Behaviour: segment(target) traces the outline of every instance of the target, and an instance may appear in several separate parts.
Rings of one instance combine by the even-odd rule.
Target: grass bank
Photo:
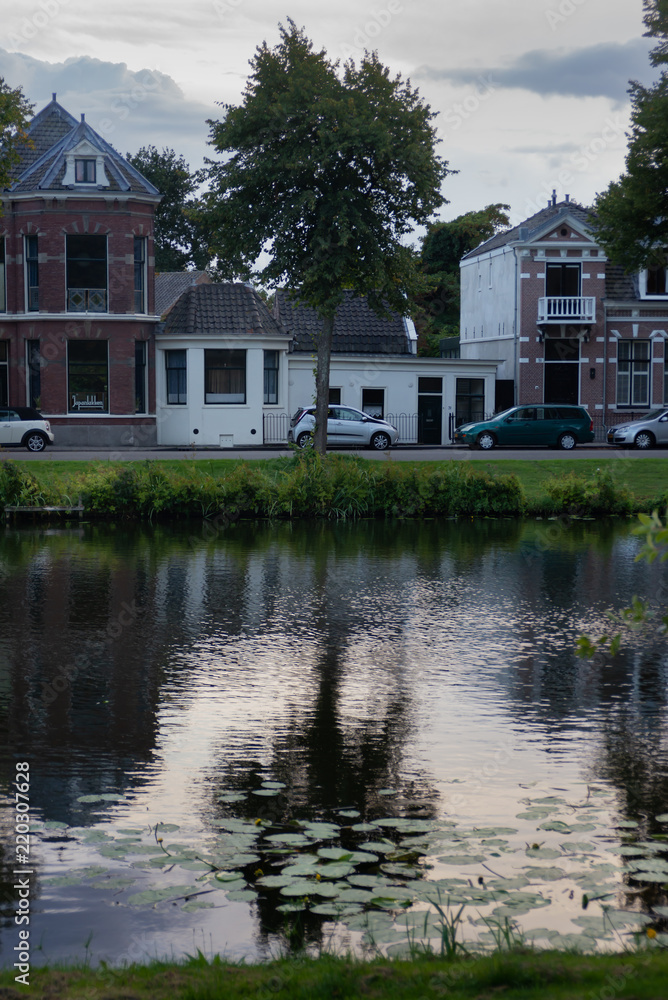
[[[137,518],[222,517],[233,521],[239,518],[319,518],[342,519],[390,517],[537,516],[616,516],[665,507],[668,500],[668,463],[665,459],[571,460],[469,462],[460,460],[421,462],[370,461],[355,455],[329,455],[324,459],[308,451],[290,457],[256,461],[227,460],[205,461],[51,462],[27,463],[10,459],[0,462],[0,506],[71,506],[81,498],[88,518]]]
[[[497,997],[512,1000],[666,1000],[668,979],[668,952],[640,952],[603,956],[584,956],[554,952],[500,953],[487,957],[447,960],[425,956],[406,961],[381,959],[362,961],[326,956],[317,959],[293,958],[262,964],[229,964],[217,959],[209,963],[200,957],[185,963],[160,963],[116,969],[65,968],[33,969],[28,988],[15,984],[12,972],[0,972],[0,998],[14,1000],[29,994],[32,1000],[155,1000],[237,1000],[252,998],[287,1000],[429,1000],[490,1000]]]

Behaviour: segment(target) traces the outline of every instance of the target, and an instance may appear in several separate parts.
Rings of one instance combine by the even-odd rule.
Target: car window
[[[340,408],[339,412],[340,416],[339,418],[345,420],[358,422],[363,419],[357,411],[352,410],[344,408]]]
[[[509,419],[513,421],[519,421],[536,420],[536,407],[524,407],[512,414]]]

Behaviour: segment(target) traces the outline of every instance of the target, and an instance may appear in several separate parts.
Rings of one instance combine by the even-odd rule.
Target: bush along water
[[[84,471],[68,475],[60,470],[58,481],[45,470],[27,471],[9,459],[0,463],[0,505],[40,506],[46,504],[67,505],[72,497],[80,497],[87,517],[147,519],[221,517],[230,522],[243,518],[306,519],[335,519],[488,516],[557,515],[565,513],[572,517],[627,515],[637,507],[626,488],[617,484],[608,470],[597,470],[592,476],[571,473],[545,480],[543,496],[529,504],[520,481],[514,474],[497,474],[474,463],[455,461],[432,463],[375,462],[353,455],[321,455],[306,450],[286,459],[263,464],[223,463],[214,475],[194,463],[181,463],[177,468],[157,462],[93,463]]]

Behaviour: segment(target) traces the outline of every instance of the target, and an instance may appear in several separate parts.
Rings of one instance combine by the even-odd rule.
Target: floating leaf
[[[340,833],[340,826],[331,823],[319,822],[307,822],[300,825],[307,830],[310,836],[320,840],[326,840],[336,838]]]
[[[218,801],[226,803],[237,803],[246,800],[247,796],[246,792],[226,792],[218,795]]]
[[[310,907],[310,912],[325,916],[331,916],[339,919],[354,915],[362,912],[362,905],[353,903],[341,903],[334,901],[332,902],[320,903]]]
[[[129,905],[138,906],[152,906],[159,902],[169,899],[178,899],[196,894],[201,890],[197,887],[189,885],[180,885],[160,889],[146,890],[129,896],[126,901]]]
[[[312,895],[324,897],[335,897],[339,895],[339,891],[336,886],[326,882],[322,882],[302,880],[297,881],[295,880],[288,885],[281,887],[280,891],[282,895],[307,897]]]
[[[487,861],[487,855],[463,854],[458,855],[446,855],[438,857],[438,861],[444,864],[457,866],[461,865],[478,864]]]
[[[665,813],[658,815],[655,817],[656,821],[660,822],[661,823],[668,823],[668,813]]]
[[[356,818],[360,816],[360,811],[353,809],[342,809],[337,811],[339,816],[346,818]]]
[[[333,879],[338,879],[345,878],[353,873],[355,870],[354,866],[342,863],[332,862],[321,866],[317,870],[322,878]]]
[[[274,797],[279,795],[279,789],[267,788],[261,788],[259,789],[252,789],[251,794],[256,796],[263,797]]]
[[[269,789],[282,789],[286,787],[286,783],[278,781],[273,781],[267,780],[262,782],[262,787]]]
[[[157,831],[159,834],[167,832],[174,832],[179,830],[180,828],[179,824],[167,823],[161,823],[163,822],[157,824]]]
[[[230,891],[226,891],[228,900],[242,902],[249,902],[254,901],[257,897],[257,893],[251,889],[246,888]]]
[[[538,879],[542,881],[555,881],[565,877],[567,872],[558,867],[540,867],[526,866],[525,870],[531,879]]]
[[[186,912],[193,912],[198,910],[214,908],[215,904],[211,902],[197,899],[188,902],[183,905],[181,909]]]
[[[271,835],[265,838],[266,842],[280,844],[284,844],[290,846],[309,846],[313,844],[313,840],[303,834],[286,833]]]

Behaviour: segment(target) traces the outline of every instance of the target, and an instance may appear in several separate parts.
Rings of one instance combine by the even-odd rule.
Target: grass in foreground
[[[587,956],[550,952],[518,952],[449,961],[426,956],[407,961],[380,959],[369,961],[324,956],[316,959],[292,958],[258,965],[230,964],[218,959],[208,962],[201,956],[185,963],[155,963],[122,969],[56,968],[32,970],[29,987],[16,985],[11,971],[0,972],[0,999],[11,1000],[28,995],[34,1000],[235,1000],[274,997],[285,1000],[431,1000],[495,1000],[608,1000],[665,1000],[668,995],[668,952],[638,952],[604,956]]]

